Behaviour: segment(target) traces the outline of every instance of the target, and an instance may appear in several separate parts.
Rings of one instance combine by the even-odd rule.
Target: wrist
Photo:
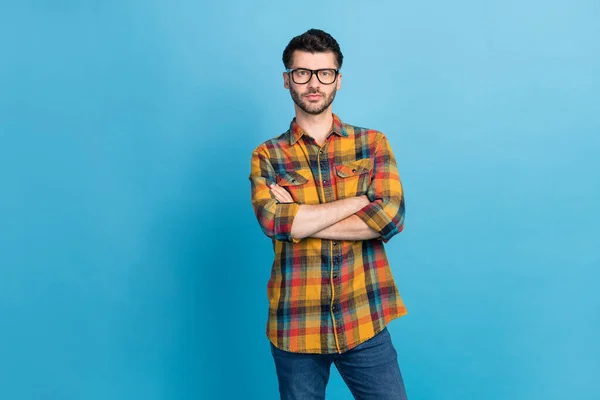
[[[355,207],[355,212],[356,212],[360,210],[369,204],[370,202],[366,196],[357,196],[353,198],[352,197],[353,203]]]

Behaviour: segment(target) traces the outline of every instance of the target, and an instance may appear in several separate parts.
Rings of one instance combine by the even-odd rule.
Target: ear
[[[289,76],[287,72],[283,72],[284,86],[285,89],[289,89]]]
[[[342,75],[343,74],[339,73],[337,78],[336,85],[336,90],[340,90],[341,88],[342,79]]]

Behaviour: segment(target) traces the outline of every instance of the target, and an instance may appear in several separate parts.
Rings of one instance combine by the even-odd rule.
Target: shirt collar
[[[290,145],[294,145],[302,136],[306,134],[302,128],[298,125],[295,117],[290,124]],[[332,132],[340,136],[344,137],[348,137],[348,133],[347,133],[343,123],[339,117],[335,114],[333,114]]]

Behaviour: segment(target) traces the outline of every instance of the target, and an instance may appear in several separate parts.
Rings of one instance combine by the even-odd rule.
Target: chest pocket
[[[338,198],[339,199],[363,195],[367,192],[370,181],[371,172],[373,168],[373,161],[369,158],[363,158],[355,161],[337,165],[335,166],[337,178],[336,186]]]
[[[367,173],[371,171],[373,166],[372,160],[369,158],[364,158],[356,161],[339,165],[336,166],[337,175],[342,178],[346,178]]]
[[[315,202],[311,200],[314,196],[314,184],[312,175],[312,171],[308,168],[303,169],[292,171],[283,171],[276,176],[277,184],[286,190],[291,196],[294,201],[301,204],[311,204]]]
[[[307,183],[312,174],[309,168],[293,171],[286,171],[280,174],[277,174],[277,184],[282,187],[297,186],[303,185]]]

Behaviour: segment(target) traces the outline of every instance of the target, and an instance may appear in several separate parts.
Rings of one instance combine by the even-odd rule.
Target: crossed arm
[[[404,196],[393,153],[386,138],[381,134],[377,139],[377,146],[373,155],[374,165],[372,176],[365,196],[353,197],[322,204],[300,204],[294,201],[286,190],[276,184],[276,174],[270,161],[271,152],[264,146],[260,146],[252,153],[251,172],[250,176],[253,208],[261,229],[268,236],[279,241],[296,242],[308,237],[338,240],[363,240],[375,238],[386,242],[403,230],[404,220]]]
[[[291,229],[291,236],[298,239],[309,237],[336,240],[365,240],[380,237],[379,233],[370,227],[362,220],[354,214],[370,203],[368,196],[358,196],[323,204],[313,205],[301,204],[293,221]],[[289,203],[294,201],[288,191],[273,182],[270,186],[271,192],[280,203]]]

